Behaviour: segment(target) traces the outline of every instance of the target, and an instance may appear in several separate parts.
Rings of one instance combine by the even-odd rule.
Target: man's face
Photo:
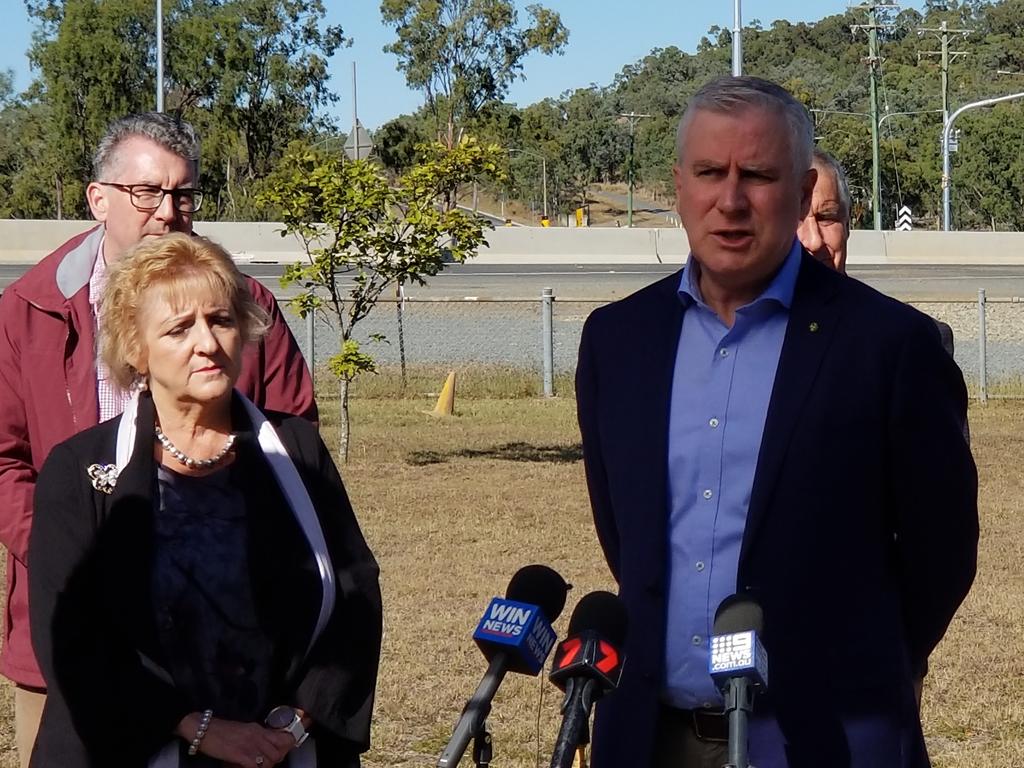
[[[757,296],[781,265],[790,250],[796,227],[807,211],[814,182],[814,171],[796,172],[790,130],[784,117],[763,109],[751,108],[731,115],[701,110],[694,115],[685,133],[683,149],[674,170],[678,211],[688,236],[691,251],[701,266],[701,289],[707,299],[708,289],[752,299]]]
[[[849,214],[841,203],[837,181],[833,170],[815,165],[818,175],[814,188],[809,211],[800,224],[797,233],[802,244],[815,258],[844,274],[847,256],[846,247],[850,232],[849,225]]]
[[[108,263],[114,262],[146,237],[159,236],[173,231],[192,233],[192,215],[176,211],[171,195],[165,195],[158,208],[151,211],[141,211],[136,208],[127,190],[97,182],[110,182],[123,185],[145,185],[167,189],[196,187],[195,165],[147,138],[132,136],[121,141],[117,148],[106,178],[96,180],[88,186],[87,196],[94,218],[105,225],[104,255]]]

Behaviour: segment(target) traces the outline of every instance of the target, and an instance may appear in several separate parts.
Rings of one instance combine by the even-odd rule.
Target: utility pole
[[[949,66],[957,57],[969,55],[967,51],[949,51],[950,36],[954,35],[966,38],[972,30],[964,29],[949,29],[947,22],[942,21],[939,28],[919,28],[917,31],[920,36],[926,33],[936,34],[941,43],[940,51],[923,51],[918,53],[918,61],[925,57],[939,56],[941,61],[941,87],[943,126],[947,123],[949,116],[949,83],[948,76]]]
[[[878,100],[878,78],[881,60],[878,49],[878,30],[891,28],[891,24],[879,24],[878,19],[878,10],[888,11],[899,7],[894,3],[873,3],[851,7],[852,10],[867,10],[869,23],[861,25],[852,25],[851,30],[854,34],[860,30],[868,31],[869,55],[864,61],[869,66],[870,86],[870,103],[872,150],[872,190],[873,226],[874,230],[881,230],[881,193]]]
[[[156,64],[157,68],[156,75],[156,111],[160,113],[164,112],[164,71],[163,28],[163,17],[162,0],[156,0],[156,39],[157,45]]]
[[[357,85],[356,62],[352,61],[352,88],[353,110],[353,134],[356,138],[355,143],[355,160],[361,160],[359,135],[358,131],[359,127],[357,100]]]
[[[734,23],[732,41],[732,75],[739,78],[742,74],[742,31],[741,8],[741,0],[734,0]]]
[[[634,112],[619,114],[619,122],[628,122],[629,128],[629,149],[628,172],[628,203],[627,226],[632,229],[633,223],[633,204],[634,178],[634,157],[635,129],[638,122],[642,119],[652,117],[648,114],[638,114]]]

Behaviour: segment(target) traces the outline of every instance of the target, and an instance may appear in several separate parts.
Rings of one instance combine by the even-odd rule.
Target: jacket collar
[[[88,284],[95,259],[105,231],[101,224],[65,242],[17,280],[9,288],[26,301],[44,311],[62,314],[66,312],[68,303]],[[84,308],[88,309],[88,296],[84,295]]]
[[[745,527],[740,558],[741,567],[754,541],[771,501],[793,432],[840,320],[840,303],[836,298],[843,278],[804,253],[764,428]]]
[[[94,265],[99,253],[99,248],[104,236],[105,230],[102,226],[97,226],[87,234],[85,238],[68,252],[61,261],[56,272],[56,281],[57,287],[65,299],[69,299],[80,290],[89,283]]]

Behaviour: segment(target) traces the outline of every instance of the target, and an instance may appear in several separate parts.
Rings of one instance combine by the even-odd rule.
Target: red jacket
[[[27,557],[36,474],[54,446],[80,431],[98,423],[98,401],[95,362],[95,333],[88,284],[104,230],[98,226],[69,240],[14,282],[0,295],[0,541],[7,549],[7,606],[3,647],[0,653],[0,673],[21,685],[44,687],[44,682],[32,650],[29,631]],[[261,343],[246,348],[238,388],[263,409],[295,414],[317,420],[311,374],[271,292],[252,278],[247,278],[256,301],[270,313],[271,327]]]

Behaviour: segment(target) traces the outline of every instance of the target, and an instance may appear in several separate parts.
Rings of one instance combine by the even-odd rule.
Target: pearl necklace
[[[166,451],[182,464],[191,469],[209,469],[221,463],[232,449],[236,437],[234,433],[229,434],[225,444],[221,451],[211,458],[205,459],[197,459],[190,457],[176,447],[162,431],[159,425],[154,425],[156,439]]]

